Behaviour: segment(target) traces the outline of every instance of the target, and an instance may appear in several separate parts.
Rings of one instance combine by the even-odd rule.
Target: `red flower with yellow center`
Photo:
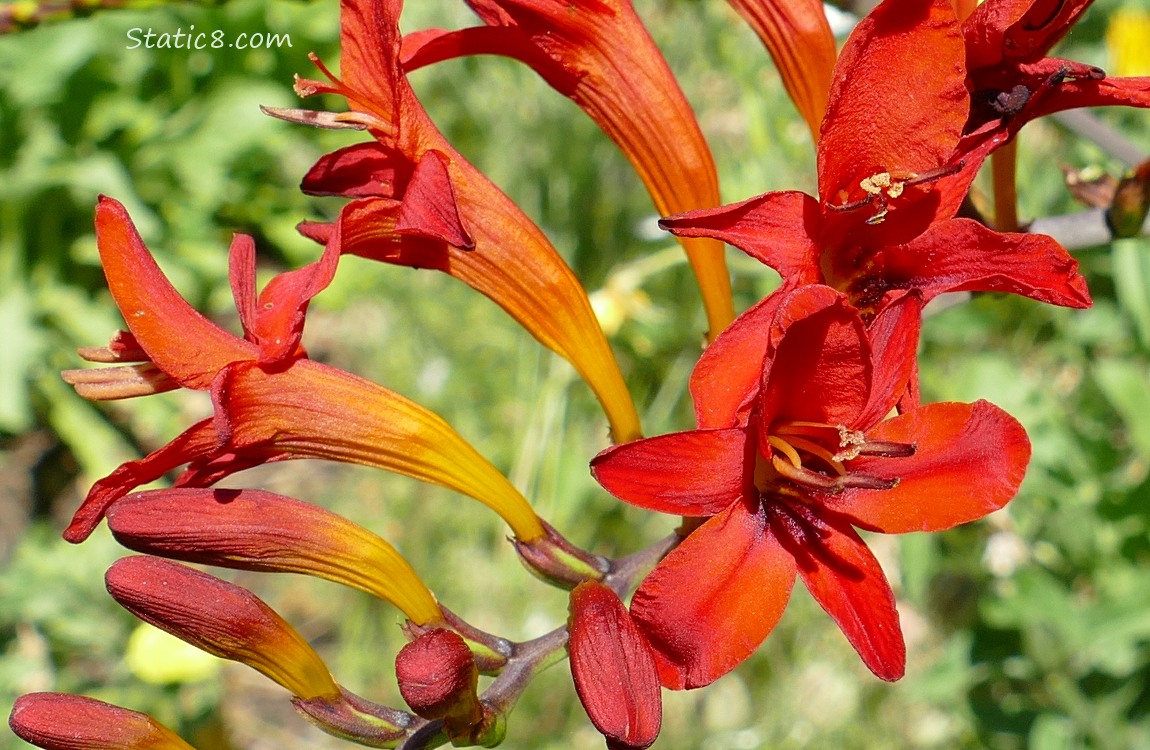
[[[1006,504],[1016,493],[1029,460],[1030,444],[1019,422],[988,402],[931,404],[888,419],[913,372],[920,313],[918,297],[907,293],[891,301],[867,327],[843,295],[825,286],[811,285],[776,294],[734,324],[738,342],[715,342],[728,355],[741,350],[743,358],[707,359],[693,384],[699,428],[613,447],[596,456],[591,469],[600,483],[619,498],[643,508],[706,519],[641,583],[630,610],[654,650],[663,685],[676,689],[706,686],[745,659],[771,631],[784,610],[796,575],[832,617],[871,670],[882,679],[897,680],[904,672],[905,653],[891,587],[855,527],[886,533],[941,530],[982,517]],[[720,387],[722,363],[728,362],[738,383],[753,366],[761,375],[760,385],[750,391]],[[752,340],[764,354],[756,363]]]

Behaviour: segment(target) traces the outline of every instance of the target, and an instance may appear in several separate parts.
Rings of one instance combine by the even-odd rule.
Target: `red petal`
[[[101,260],[111,293],[136,341],[161,370],[187,388],[206,389],[219,370],[232,361],[256,358],[256,346],[215,325],[189,305],[168,281],[141,239],[122,204],[102,195],[96,210],[96,234]]]
[[[794,285],[787,283],[738,317],[703,353],[690,378],[690,392],[694,401],[697,423],[700,428],[717,428],[732,427],[746,422],[750,404],[760,387],[770,327],[779,304]]]
[[[916,288],[922,290],[924,302],[946,291],[990,291],[1014,293],[1047,303],[1076,308],[1090,307],[1091,301],[1085,280],[1078,272],[1078,262],[1052,238],[1041,235],[996,232],[970,219],[955,219],[937,225],[920,237],[905,245],[885,248],[876,259],[877,273],[893,288]]]
[[[410,176],[412,165],[393,150],[382,148],[376,141],[352,145],[322,156],[304,177],[301,183],[301,191],[311,195],[339,195],[349,197],[392,197],[401,191]]]
[[[863,197],[859,182],[880,172],[924,173],[945,165],[962,132],[969,111],[969,96],[965,87],[964,45],[950,0],[886,0],[857,25],[840,54],[819,141],[819,192],[821,199],[836,205]]]
[[[338,223],[320,258],[316,261],[294,270],[279,274],[269,281],[259,296],[255,311],[254,335],[260,347],[260,363],[267,364],[284,361],[290,357],[303,355],[300,345],[306,311],[311,299],[328,286],[334,277],[339,259],[341,243],[340,228]]]
[[[434,149],[423,154],[404,193],[395,228],[397,232],[440,240],[460,249],[473,249],[476,244],[468,233],[461,220],[451,180],[447,170],[447,157]]]
[[[980,4],[963,24],[963,30],[969,68],[974,69],[1009,62],[1025,62],[1044,56],[1070,29],[1094,0],[996,0]]]
[[[645,638],[614,591],[597,581],[586,581],[571,591],[568,646],[572,675],[579,698],[596,728],[618,747],[639,750],[649,747],[658,736],[662,718],[660,685],[655,663]]]
[[[219,449],[219,439],[213,427],[213,419],[206,419],[197,423],[166,445],[141,459],[123,464],[110,474],[93,485],[84,501],[74,515],[63,535],[68,542],[77,543],[84,541],[104,517],[105,512],[110,505],[138,487],[158,479],[168,472],[186,463],[208,456]]]
[[[854,425],[866,404],[872,376],[871,353],[863,324],[857,311],[846,303],[845,297],[828,287],[814,285],[801,287],[780,303],[771,334],[778,343],[768,360],[764,375],[762,415],[767,424],[779,421],[807,421],[831,424]],[[770,455],[770,450],[762,449],[763,455]],[[759,437],[766,439],[765,430]]]
[[[917,348],[922,319],[921,310],[921,297],[912,291],[888,303],[866,329],[871,344],[873,368],[871,389],[867,405],[854,424],[848,425],[856,429],[867,429],[884,418],[907,391],[908,383],[916,374]]]
[[[632,615],[643,631],[654,652],[663,686],[673,689],[689,689],[704,686],[726,674],[745,659],[761,644],[780,618],[787,604],[795,577],[795,559],[780,544],[761,510],[750,513],[742,502],[735,504],[694,531],[684,542],[665,557],[639,587],[632,601]]]
[[[848,523],[817,516],[809,509],[799,506],[787,513],[782,511],[772,515],[772,528],[790,536],[782,543],[794,553],[800,575],[811,594],[836,623],[871,671],[886,681],[900,680],[905,671],[906,654],[893,593],[880,565],[856,531]]]
[[[592,474],[610,492],[620,499],[642,508],[680,515],[705,516],[719,513],[740,498],[750,477],[751,460],[748,454],[748,435],[741,429],[688,431],[649,438],[608,448],[591,461]]]
[[[860,526],[888,533],[941,530],[981,518],[1003,506],[1016,495],[1030,458],[1030,443],[1022,426],[1003,410],[983,400],[972,404],[952,403],[931,404],[882,423],[866,433],[868,440],[916,444],[916,454],[905,458],[860,457],[848,463],[850,473],[900,479],[897,487],[887,490],[848,489],[840,494],[823,497],[823,504],[847,515]]]
[[[741,202],[712,209],[695,210],[662,219],[659,225],[679,237],[711,237],[735,246],[779,272],[786,280],[795,277],[800,283],[818,283],[821,277],[819,266],[820,250],[815,239],[820,232],[821,211],[818,201],[802,192],[788,191],[767,193]]]

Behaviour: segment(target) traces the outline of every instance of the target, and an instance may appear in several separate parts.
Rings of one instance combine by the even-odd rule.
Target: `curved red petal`
[[[743,503],[736,503],[695,530],[683,543],[662,560],[635,593],[630,610],[653,648],[663,685],[672,689],[689,689],[706,685],[723,676],[747,658],[771,632],[786,607],[795,578],[795,560],[770,530],[763,511],[749,512]]]
[[[96,239],[109,289],[128,326],[139,345],[163,372],[187,388],[206,389],[219,370],[232,361],[256,358],[257,354],[255,345],[220,328],[195,310],[176,290],[165,276],[144,244],[123,205],[111,198],[101,195],[96,211]]]
[[[691,375],[689,387],[694,403],[697,423],[700,428],[724,428],[746,423],[751,403],[759,391],[771,324],[780,303],[795,284],[785,282],[783,287],[777,290],[738,317],[702,354]]]
[[[94,483],[80,507],[75,513],[63,536],[68,542],[77,543],[86,540],[103,518],[108,507],[138,487],[158,479],[179,466],[213,454],[220,448],[219,438],[213,426],[213,420],[209,418],[198,422],[166,445],[141,459],[123,464],[106,477]]]
[[[877,273],[892,288],[914,288],[922,290],[924,302],[946,291],[989,291],[1013,293],[1043,302],[1075,308],[1089,308],[1091,301],[1085,280],[1078,272],[1078,262],[1055,240],[1045,235],[996,232],[970,219],[954,219],[939,224],[908,244],[886,248],[876,258]]]
[[[871,353],[864,326],[857,311],[847,303],[845,297],[829,287],[813,285],[801,287],[788,295],[779,305],[770,337],[778,343],[769,354],[763,377],[762,416],[769,423],[780,421],[807,421],[831,424],[854,425],[867,403],[872,374]],[[765,440],[765,430],[760,437]]]
[[[1024,428],[1008,413],[984,400],[972,404],[954,403],[931,404],[884,422],[865,434],[868,440],[916,444],[915,455],[904,458],[859,457],[848,464],[849,472],[898,479],[898,485],[890,490],[848,489],[839,494],[823,498],[824,505],[849,516],[855,524],[886,533],[942,530],[983,517],[1005,505],[1015,496],[1025,474],[1031,450]]]
[[[867,405],[851,427],[864,430],[872,426],[889,414],[901,397],[907,392],[908,384],[916,375],[917,348],[922,320],[920,295],[916,292],[908,292],[887,303],[866,328],[872,351],[872,383]]]
[[[783,544],[793,552],[802,580],[812,595],[836,623],[871,671],[880,678],[889,681],[899,680],[905,672],[906,653],[893,592],[877,560],[855,530],[844,520],[817,516],[809,509],[801,506],[786,511],[780,510],[772,514],[772,525],[784,539]]]
[[[715,208],[690,211],[661,219],[660,226],[679,237],[712,237],[734,246],[777,271],[786,279],[796,278],[802,283],[817,283],[820,278],[819,262],[820,250],[815,239],[820,233],[821,209],[817,200],[799,191],[767,193],[744,201]]]
[[[321,196],[372,197],[392,197],[401,193],[412,171],[412,165],[394,150],[381,147],[379,143],[373,141],[349,146],[324,155],[313,165],[301,182],[301,189],[305,194]]]
[[[750,477],[749,441],[746,431],[739,429],[689,431],[653,437],[608,448],[591,460],[591,472],[600,484],[619,499],[646,509],[686,516],[710,516],[722,511],[740,498]]]
[[[974,69],[1009,62],[1024,62],[1044,56],[1069,30],[1094,0],[996,0],[981,3],[962,25],[969,68]]]
[[[823,201],[838,204],[863,197],[859,181],[882,172],[921,174],[945,165],[960,137],[968,115],[969,97],[965,85],[964,44],[950,0],[886,0],[858,24],[839,55],[819,142],[819,194]]]

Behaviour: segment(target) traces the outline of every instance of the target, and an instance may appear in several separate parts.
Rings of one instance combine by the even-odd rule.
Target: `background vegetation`
[[[256,105],[293,106],[292,73],[311,74],[307,51],[337,59],[338,13],[335,1],[237,0],[221,6],[177,5],[106,13],[0,37],[0,710],[6,715],[16,695],[39,689],[78,692],[150,712],[202,749],[344,747],[293,716],[282,691],[244,668],[198,656],[140,626],[103,592],[103,569],[122,552],[103,529],[81,547],[65,545],[58,533],[94,477],[161,444],[209,407],[197,394],[179,393],[99,407],[77,398],[56,374],[77,364],[74,347],[102,344],[121,323],[102,280],[90,226],[99,192],[124,200],[165,269],[194,305],[235,326],[226,280],[226,247],[233,230],[255,234],[266,274],[309,260],[317,249],[294,233],[296,221],[333,215],[339,203],[306,198],[295,187],[316,156],[354,139],[271,120]],[[1150,246],[1141,238],[1079,253],[1097,303],[1078,313],[989,294],[929,320],[923,344],[923,389],[930,400],[990,398],[1016,415],[1029,430],[1036,452],[1023,492],[1003,513],[949,533],[872,540],[897,591],[910,654],[907,679],[890,686],[871,677],[831,622],[801,590],[768,644],[742,667],[707,690],[667,695],[661,749],[848,748],[1138,748],[1150,742]],[[313,356],[374,379],[440,412],[523,488],[544,516],[584,546],[609,554],[629,552],[667,533],[674,521],[624,507],[593,485],[585,462],[607,442],[605,422],[566,364],[544,351],[496,307],[444,276],[352,260],[313,305],[305,341]],[[596,297],[650,434],[690,426],[684,385],[701,346],[703,320],[681,253],[655,229],[649,200],[623,158],[579,111],[513,62],[476,58],[444,64],[413,77],[429,110],[455,143],[544,227]],[[237,476],[233,485],[266,487],[333,508],[382,534],[406,553],[446,605],[479,625],[517,639],[538,635],[565,618],[565,596],[524,575],[495,516],[449,492],[376,472],[315,462],[291,462]],[[779,188],[814,189],[813,150],[765,52],[723,2],[635,0],[695,106],[720,166],[726,200]],[[396,611],[361,594],[308,578],[235,575],[266,598],[322,650],[340,682],[379,701],[397,703],[392,658],[401,641]],[[1030,218],[1073,210],[1057,165],[1122,170],[1095,146],[1039,121],[1023,133],[1020,166],[1022,214]],[[507,748],[598,748],[603,741],[583,716],[564,667],[555,667],[531,688],[511,719]],[[196,29],[290,34],[292,47],[264,50],[127,49],[130,28],[171,31]],[[1105,35],[1115,12],[1150,12],[1148,0],[1099,0],[1063,54],[1112,67],[1119,62]],[[740,310],[778,283],[771,271],[730,251]],[[462,1],[409,2],[407,27],[472,24]],[[1150,151],[1146,112],[1105,112],[1102,116]],[[0,749],[24,746],[0,732]]]

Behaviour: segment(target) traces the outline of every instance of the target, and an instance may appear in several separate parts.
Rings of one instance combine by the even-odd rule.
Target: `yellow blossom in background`
[[[1124,6],[1111,15],[1106,34],[1106,42],[1110,58],[1108,72],[1115,76],[1150,76],[1150,11],[1140,7]]]
[[[133,675],[150,684],[163,684],[196,682],[213,678],[219,671],[221,660],[147,623],[141,623],[133,632],[128,642],[125,657],[125,663]]]

